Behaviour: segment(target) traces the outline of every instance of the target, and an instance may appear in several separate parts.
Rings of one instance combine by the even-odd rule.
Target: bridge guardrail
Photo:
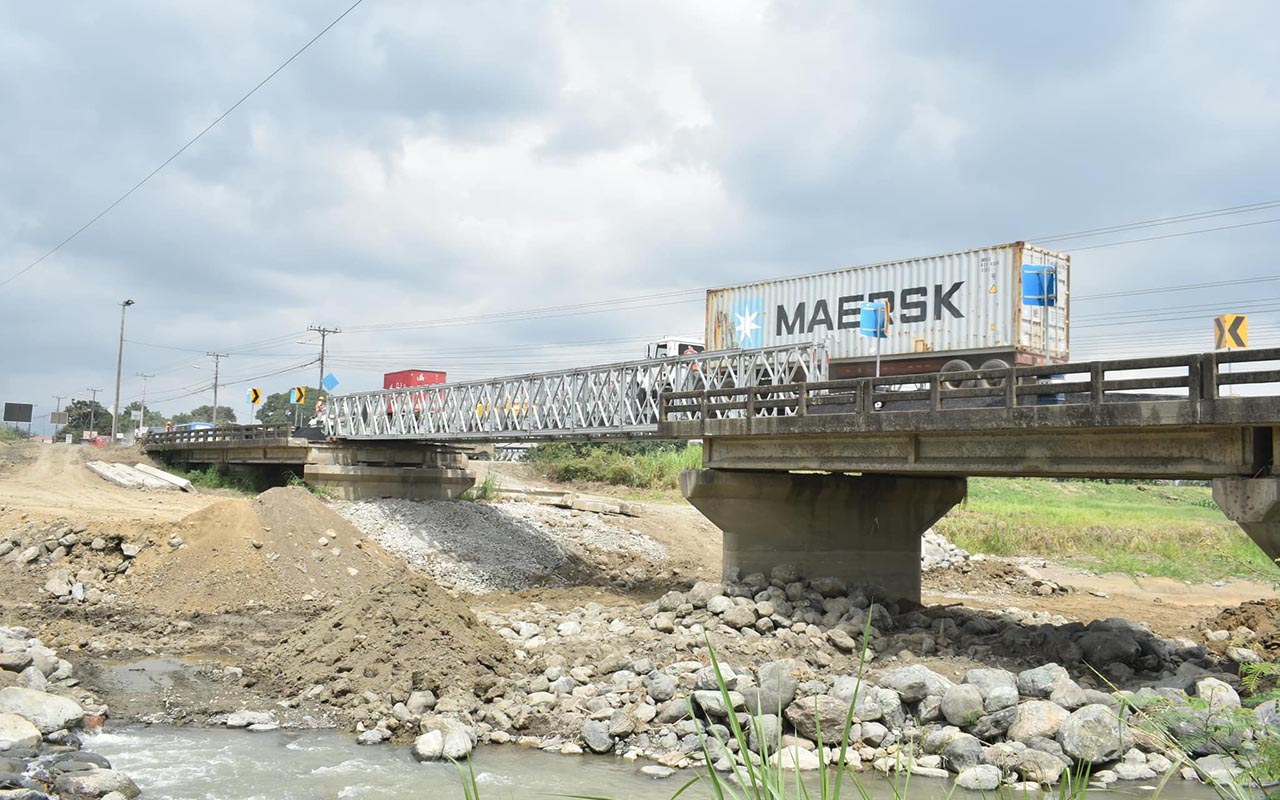
[[[900,414],[932,414],[979,408],[1012,409],[1032,403],[1065,406],[1100,406],[1111,403],[1160,400],[1214,404],[1226,387],[1255,384],[1280,384],[1280,348],[1036,366],[1019,366],[990,370],[749,386],[670,392],[661,397],[660,423],[786,416]],[[1220,370],[1220,365],[1245,365],[1245,369]],[[1129,373],[1111,378],[1111,373]],[[1160,395],[1140,394],[1158,391]]]
[[[293,427],[287,423],[264,425],[230,425],[207,428],[155,432],[147,434],[145,441],[146,447],[162,447],[188,445],[200,445],[287,439],[292,435]]]
[[[669,392],[826,380],[828,359],[825,346],[820,343],[749,350],[716,351],[664,359],[642,360],[563,371],[538,373],[487,380],[332,396],[327,401],[321,423],[327,436],[350,439],[498,440],[550,434],[608,436],[642,435],[657,432],[662,396]]]

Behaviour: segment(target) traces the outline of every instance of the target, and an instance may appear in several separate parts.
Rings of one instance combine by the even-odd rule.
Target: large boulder
[[[959,773],[982,762],[983,752],[982,744],[975,736],[963,734],[951,740],[943,749],[941,753],[944,765],[953,772]]]
[[[1000,786],[1001,778],[1000,771],[994,766],[982,764],[969,767],[962,771],[957,777],[955,782],[958,787],[972,791],[980,791],[984,792],[993,791]]]
[[[1091,763],[1102,763],[1116,760],[1132,746],[1133,737],[1126,722],[1118,716],[1116,712],[1104,705],[1091,703],[1070,714],[1062,724],[1058,732],[1058,740],[1066,754],[1074,759]]]
[[[77,800],[96,798],[102,798],[114,792],[130,800],[140,796],[141,791],[129,776],[122,772],[111,769],[97,769],[81,772],[71,772],[61,775],[56,779],[54,787],[61,797]]]
[[[985,710],[982,694],[978,686],[970,684],[961,684],[950,687],[943,696],[942,703],[942,714],[950,724],[963,728],[973,725],[983,714]]]
[[[1006,734],[1007,738],[1017,741],[1024,742],[1036,737],[1053,738],[1068,715],[1066,711],[1053,702],[1045,700],[1033,700],[1020,704]]]
[[[825,743],[839,739],[849,712],[849,705],[844,703],[829,695],[817,695],[798,699],[785,709],[785,716],[800,735],[812,741],[817,741],[819,728]]]
[[[16,747],[21,748],[32,748],[39,744],[42,739],[41,731],[29,721],[21,716],[9,713],[0,713],[0,752]]]
[[[1017,688],[1021,695],[1034,698],[1047,698],[1065,681],[1071,681],[1068,671],[1060,665],[1055,663],[1050,663],[1039,667],[1022,671],[1017,675]]]
[[[885,671],[878,680],[879,685],[898,692],[903,702],[912,703],[918,702],[928,696],[943,696],[954,684],[950,680],[920,664],[916,664]]]
[[[591,751],[598,754],[608,753],[614,748],[615,742],[609,731],[609,725],[604,721],[588,720],[582,727],[582,738],[584,742]]]
[[[18,687],[8,687],[0,690],[0,713],[15,714],[26,719],[38,728],[43,735],[60,729],[76,727],[82,722],[85,713],[78,703],[70,699],[30,689]]]
[[[763,664],[757,670],[757,686],[742,690],[747,708],[752,714],[779,714],[794,702],[800,668],[800,663],[793,659],[783,659]]]
[[[444,744],[444,736],[441,730],[432,730],[417,737],[411,749],[411,756],[419,762],[440,760],[443,756]]]
[[[1016,675],[1006,670],[995,668],[974,668],[966,671],[962,679],[963,684],[975,686],[980,690],[984,699],[994,690],[1001,687],[1012,690],[1015,694],[1018,690]]]

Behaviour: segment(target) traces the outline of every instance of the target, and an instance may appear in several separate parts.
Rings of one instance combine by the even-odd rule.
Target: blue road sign
[[[1056,281],[1056,268],[1050,265],[1041,265],[1023,264],[1022,269],[1022,303],[1029,306],[1044,307],[1056,307],[1057,294]]]
[[[332,373],[328,373],[322,380],[322,385],[325,390],[331,391],[339,385],[339,381]]]
[[[864,304],[860,309],[859,332],[862,336],[881,338],[887,338],[887,324],[886,305],[882,302]]]

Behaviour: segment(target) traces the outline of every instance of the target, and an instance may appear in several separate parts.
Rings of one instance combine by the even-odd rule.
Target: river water
[[[456,769],[451,763],[419,764],[412,760],[407,747],[356,745],[351,736],[332,731],[273,731],[269,732],[160,726],[128,727],[86,737],[85,748],[109,757],[113,765],[130,775],[144,792],[143,800],[332,800],[343,797],[364,800],[462,800],[464,791]],[[693,773],[684,772],[660,781],[638,774],[641,764],[601,756],[566,756],[511,746],[479,748],[472,757],[483,800],[528,800],[554,795],[581,794],[625,800],[668,800]],[[910,783],[911,800],[942,800],[949,796],[949,782],[914,777]],[[1161,796],[1173,800],[1207,800],[1212,794],[1174,779]],[[888,800],[894,796],[888,781],[862,772],[860,778],[873,797]],[[1149,798],[1152,790],[1133,785],[1105,793],[1114,797]],[[711,797],[708,791],[695,787],[681,797],[698,800]],[[847,785],[844,796],[855,797],[859,794]]]

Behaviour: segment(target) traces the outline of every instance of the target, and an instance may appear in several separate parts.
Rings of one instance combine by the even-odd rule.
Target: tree
[[[290,402],[292,390],[268,395],[256,413],[256,419],[265,424],[275,424],[292,423],[295,419],[295,405]],[[304,423],[315,416],[315,399],[327,394],[319,389],[310,387],[306,389],[307,395],[307,401],[300,410],[299,418]]]
[[[124,407],[123,412],[123,417],[133,427],[143,427],[151,429],[164,429],[166,422],[166,417],[162,413],[150,408],[146,409],[145,417],[140,423],[132,420],[132,412],[141,411],[141,403],[136,401]]]
[[[174,414],[171,419],[175,426],[192,422],[213,422],[213,406],[206,404],[193,409],[189,412]],[[233,424],[237,422],[234,410],[228,406],[218,405],[218,424]]]
[[[63,409],[68,415],[68,424],[59,431],[59,437],[69,433],[73,435],[73,440],[79,440],[83,432],[92,430],[106,431],[109,436],[112,425],[112,416],[99,402],[87,400],[73,400]]]

